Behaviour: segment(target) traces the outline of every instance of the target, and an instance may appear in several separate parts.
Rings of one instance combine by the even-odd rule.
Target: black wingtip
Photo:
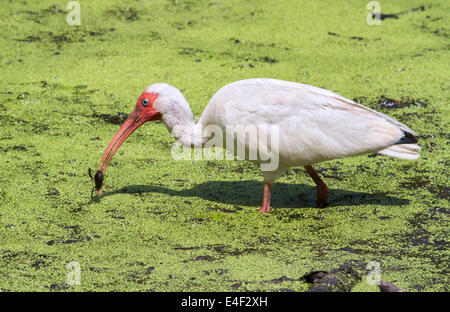
[[[403,131],[404,135],[400,140],[395,143],[396,144],[413,144],[418,143],[418,140],[416,136],[409,132]]]

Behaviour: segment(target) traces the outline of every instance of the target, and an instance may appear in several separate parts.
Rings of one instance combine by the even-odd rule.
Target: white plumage
[[[167,84],[155,84],[148,87],[144,93],[158,95],[153,104],[153,109],[160,114],[163,122],[179,141],[186,145],[200,145],[209,139],[202,131],[207,125],[217,125],[224,129],[228,126],[248,125],[279,126],[279,165],[277,170],[263,172],[265,184],[262,211],[266,212],[270,211],[270,185],[289,168],[295,166],[304,166],[318,185],[319,204],[325,205],[327,189],[310,165],[332,159],[377,152],[389,156],[413,160],[419,157],[419,147],[413,131],[405,125],[387,116],[341,96],[331,91],[309,85],[273,79],[258,78],[243,80],[231,83],[220,89],[212,98],[206,107],[199,121],[195,123],[188,103],[177,89]],[[249,150],[256,147],[249,145]]]

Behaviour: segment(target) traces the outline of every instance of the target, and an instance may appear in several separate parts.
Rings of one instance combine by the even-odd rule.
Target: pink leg
[[[307,165],[309,166],[305,166],[305,168],[317,186],[317,205],[320,207],[325,207],[327,204],[326,199],[327,201],[328,189],[328,188],[311,165]]]
[[[265,212],[269,213],[270,211],[270,202],[271,188],[271,184],[269,183],[264,182],[264,191],[263,196],[262,205],[259,211],[260,212]]]

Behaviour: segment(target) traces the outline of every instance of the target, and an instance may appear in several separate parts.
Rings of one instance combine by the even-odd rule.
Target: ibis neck
[[[189,123],[179,124],[174,128],[172,129],[171,133],[174,138],[185,146],[192,147],[202,147],[206,141],[206,137],[205,139],[202,134],[202,129],[201,122],[195,123],[192,119]]]
[[[193,115],[191,111],[180,114],[174,114],[168,118],[164,118],[164,114],[162,119],[166,127],[174,138],[178,141],[185,146],[192,147],[202,147],[207,140],[207,138],[203,137],[202,124],[201,119],[196,123],[194,120]]]

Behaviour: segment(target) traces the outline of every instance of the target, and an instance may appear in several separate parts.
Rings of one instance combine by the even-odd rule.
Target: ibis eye
[[[142,102],[143,106],[147,106],[148,104],[148,99],[143,99]]]

